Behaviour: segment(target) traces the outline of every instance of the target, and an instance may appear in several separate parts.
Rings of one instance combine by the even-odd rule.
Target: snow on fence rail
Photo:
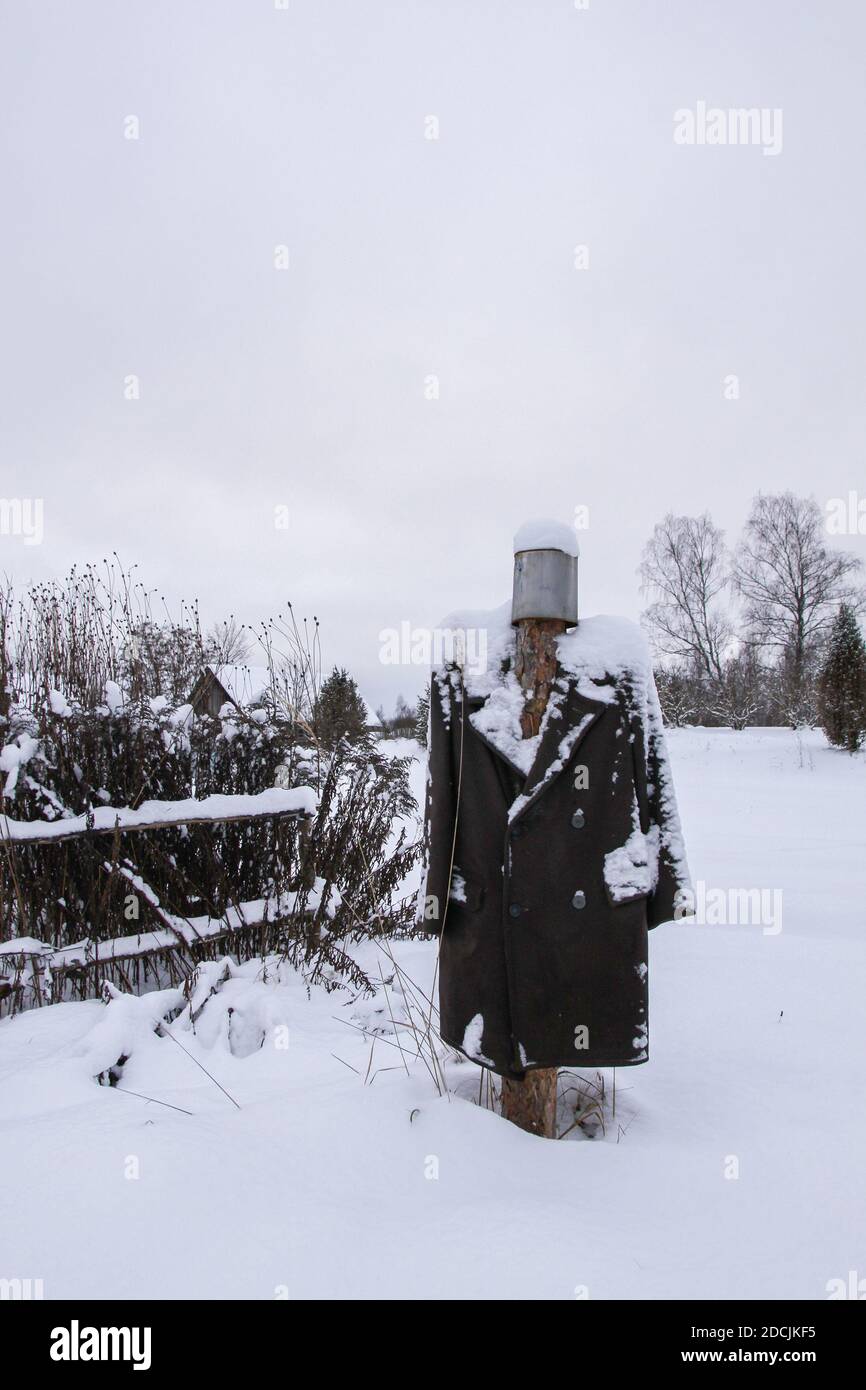
[[[179,946],[191,947],[266,925],[293,911],[297,898],[297,893],[288,892],[273,900],[259,899],[229,907],[220,917],[198,916],[186,918],[160,910],[158,917],[169,924],[165,928],[98,941],[87,938],[67,946],[57,947],[30,937],[14,938],[0,944],[0,970],[6,960],[24,956],[38,958],[48,969],[57,970],[80,968],[100,960],[104,962],[133,959]],[[308,906],[311,911],[318,906],[320,896],[315,887],[308,894]]]
[[[39,1006],[71,996],[81,998],[97,993],[106,977],[134,992],[163,975],[175,984],[190,975],[198,959],[227,938],[238,944],[258,929],[262,948],[280,919],[294,912],[299,893],[286,891],[273,900],[259,899],[229,907],[221,917],[182,917],[168,911],[140,876],[122,865],[104,864],[106,870],[120,873],[146,900],[163,928],[102,941],[87,939],[61,948],[28,936],[0,942],[0,1012]],[[0,814],[0,842],[10,846],[50,845],[94,834],[115,834],[195,824],[219,824],[267,819],[298,820],[303,834],[318,806],[316,794],[310,787],[292,789],[272,788],[257,794],[215,795],[199,800],[149,801],[136,808],[100,807],[85,815],[50,821],[16,821]],[[302,864],[306,914],[314,912],[320,905],[324,883]]]
[[[147,801],[137,808],[102,806],[82,815],[54,820],[17,821],[0,814],[0,840],[37,845],[53,844],[88,834],[112,834],[118,831],[152,830],[181,825],[234,822],[267,818],[307,819],[313,815],[317,807],[316,794],[310,787],[291,789],[272,788],[256,794],[211,795],[200,800],[191,798],[178,801]]]
[[[275,901],[255,900],[229,908],[222,917],[178,918],[160,910],[160,920],[172,922],[168,927],[102,941],[87,939],[60,948],[34,938],[15,938],[0,944],[0,1015],[67,999],[95,997],[106,979],[136,994],[142,989],[182,983],[193,971],[198,961],[229,947],[242,956],[246,948],[255,953],[254,933],[259,932],[258,949],[263,952],[279,930],[279,921],[293,911],[298,895],[288,892]],[[318,878],[306,896],[305,915],[312,915],[320,904],[322,883]]]
[[[239,944],[258,930],[266,936],[278,926],[279,921],[293,911],[299,894],[287,891],[274,900],[258,899],[231,907],[220,917],[180,917],[158,908],[159,919],[169,924],[163,928],[100,941],[88,939],[58,948],[34,938],[22,937],[0,943],[0,1012],[4,1003],[12,1012],[73,997],[80,998],[96,995],[106,978],[136,994],[143,984],[180,983],[191,974],[198,960],[211,953],[201,948]],[[306,896],[306,913],[313,913],[319,905],[324,884],[318,878]]]

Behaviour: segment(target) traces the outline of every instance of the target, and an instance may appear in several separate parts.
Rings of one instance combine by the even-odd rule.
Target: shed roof
[[[269,667],[242,665],[231,665],[213,666],[209,665],[205,668],[218,682],[239,708],[259,704],[272,688],[272,676]]]

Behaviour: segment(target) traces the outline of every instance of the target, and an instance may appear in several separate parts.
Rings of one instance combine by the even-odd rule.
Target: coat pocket
[[[653,890],[656,870],[656,852],[652,834],[646,834],[639,828],[635,828],[625,843],[604,856],[604,879],[608,900],[614,906],[648,897]]]
[[[654,890],[657,878],[659,833],[651,818],[643,732],[639,721],[634,721],[632,727],[631,752],[632,756],[633,798],[631,817],[632,831],[625,843],[604,856],[604,880],[608,900],[612,907],[650,897]]]

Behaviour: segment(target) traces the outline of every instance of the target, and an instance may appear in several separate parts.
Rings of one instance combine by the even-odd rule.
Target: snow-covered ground
[[[307,993],[299,980],[257,984],[252,964],[208,1002],[194,1036],[181,1016],[164,1037],[151,1030],[159,998],[59,1005],[0,1023],[0,1278],[43,1278],[46,1297],[87,1297],[826,1298],[828,1281],[866,1275],[863,997],[866,986],[866,759],[830,751],[819,734],[690,730],[671,734],[672,755],[693,877],[702,882],[707,917],[727,916],[729,925],[666,924],[651,935],[651,1061],[617,1074],[616,1111],[592,1140],[579,1128],[558,1143],[529,1137],[477,1103],[479,1070],[467,1062],[447,1064],[452,1095],[440,1098],[422,1065],[405,1072],[388,1027],[384,996],[351,1004],[341,994]],[[397,948],[403,968],[425,990],[432,979],[434,946],[412,942]],[[119,1087],[99,1087],[91,1078],[129,1050]],[[357,1028],[371,1022],[387,1030],[374,1048]],[[238,1109],[191,1060],[196,1058],[238,1102]],[[378,970],[374,949],[365,947],[365,963]]]

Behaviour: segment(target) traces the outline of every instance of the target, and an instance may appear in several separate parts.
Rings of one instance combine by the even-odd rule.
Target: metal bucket
[[[525,618],[564,620],[570,627],[578,623],[578,559],[555,548],[517,551],[514,558],[512,625]]]

